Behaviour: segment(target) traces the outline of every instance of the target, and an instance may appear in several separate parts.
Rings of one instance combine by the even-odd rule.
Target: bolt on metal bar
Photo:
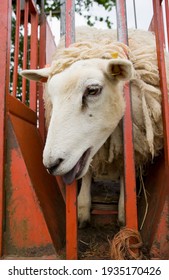
[[[126,109],[125,114],[123,119],[124,149],[124,166],[125,188],[125,194],[126,222],[126,226],[133,229],[138,229],[137,213],[136,190],[135,167],[134,156],[133,139],[132,124],[131,109],[132,111],[131,105],[130,88],[130,84],[127,82],[124,88],[124,92],[126,104]],[[128,45],[127,19],[126,12],[126,5],[125,0],[120,0],[116,2],[117,16],[117,22],[118,40]]]

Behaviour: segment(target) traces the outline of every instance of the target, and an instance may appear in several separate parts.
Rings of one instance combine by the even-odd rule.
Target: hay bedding
[[[95,226],[97,227],[90,227],[83,229],[79,230],[78,247],[79,245],[79,259],[88,260],[110,260],[111,258],[110,245],[111,240],[112,240],[114,235],[118,232],[119,228],[115,224],[113,225],[107,225],[103,227]]]

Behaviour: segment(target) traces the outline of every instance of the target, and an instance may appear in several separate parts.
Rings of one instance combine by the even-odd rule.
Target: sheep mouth
[[[62,176],[64,183],[68,185],[72,184],[75,179],[79,178],[82,173],[83,170],[85,166],[90,154],[91,148],[88,148],[83,154],[78,161],[74,167],[68,172]]]

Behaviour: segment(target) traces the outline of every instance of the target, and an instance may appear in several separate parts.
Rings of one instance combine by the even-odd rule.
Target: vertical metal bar
[[[44,12],[44,6],[42,7],[41,8],[40,25],[40,33],[39,52],[39,67],[42,68],[46,65],[46,18]],[[44,114],[45,116],[44,110],[43,91],[43,84],[39,84],[38,86],[39,98],[39,130],[43,140],[44,143],[46,135],[45,123],[45,119]]]
[[[66,0],[60,0],[61,17],[60,20],[60,37],[64,36],[66,32],[66,17],[65,19],[66,11]]]
[[[9,76],[10,48],[11,25],[11,23],[12,8],[11,7],[11,2],[10,0],[8,1],[0,1],[0,27],[1,25],[0,40],[1,44],[0,51],[0,257],[2,257],[3,253],[3,220],[4,192],[4,179],[5,163],[4,158],[5,160],[5,112],[6,94],[8,94],[9,84]]]
[[[166,18],[166,22],[167,34],[168,46],[168,50],[169,48],[169,4],[168,0],[165,0],[165,6]]]
[[[16,20],[15,37],[15,44],[14,61],[14,65],[13,82],[13,91],[12,95],[16,97],[17,89],[17,85],[18,69],[18,64],[19,48],[19,35],[20,21],[20,17],[21,13],[20,8],[20,0],[17,0],[16,3]]]
[[[75,1],[73,0],[66,0],[66,31],[65,46],[68,47],[71,43],[75,42],[75,18],[74,14],[75,8]]]
[[[71,260],[77,260],[78,257],[77,252],[77,188],[75,180],[71,185],[68,186],[67,184],[66,189],[66,259]]]
[[[66,258],[74,260],[78,258],[77,254],[77,185],[75,181],[70,185],[67,185],[66,188]],[[75,9],[74,4],[74,0],[66,0],[66,35],[65,44],[67,48],[71,43],[75,42],[75,28],[74,13]]]
[[[135,0],[133,0],[134,13],[135,27],[137,30],[137,18],[136,9],[136,5]]]
[[[27,67],[27,59],[28,43],[28,24],[29,8],[29,4],[28,0],[25,1],[24,14],[24,34],[23,51],[23,69],[26,69]],[[25,103],[26,99],[26,79],[24,78],[22,78],[22,102]]]
[[[156,37],[157,54],[159,71],[160,79],[160,86],[162,93],[162,104],[163,122],[164,142],[165,167],[168,168],[169,166],[169,116],[168,96],[167,81],[166,76],[165,61],[163,43],[163,36],[162,15],[162,7],[159,0],[153,0],[154,18],[155,29]]]
[[[134,158],[133,139],[132,125],[131,108],[130,86],[127,82],[124,89],[125,100],[126,104],[126,108],[125,115],[123,121],[124,143],[124,164],[125,186],[125,197],[126,219],[126,226],[133,229],[138,229],[137,212],[136,191],[135,168]],[[120,0],[116,2],[117,14],[117,22],[118,36],[118,40],[123,43],[128,44],[127,26],[126,9],[125,0]]]
[[[37,68],[38,50],[38,14],[36,13],[31,13],[31,56],[30,67],[31,69],[35,69]],[[37,110],[37,83],[34,81],[30,81],[30,108],[36,112]]]

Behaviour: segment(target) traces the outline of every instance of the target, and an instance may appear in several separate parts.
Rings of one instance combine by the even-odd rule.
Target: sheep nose
[[[47,170],[49,174],[53,174],[56,169],[60,166],[61,162],[63,162],[63,160],[64,159],[60,158],[56,160],[54,164],[48,167],[47,166]]]

